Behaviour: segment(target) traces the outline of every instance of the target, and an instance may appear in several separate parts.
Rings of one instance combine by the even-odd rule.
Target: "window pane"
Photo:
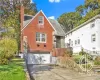
[[[42,34],[42,42],[45,42],[46,40],[46,35],[44,34]]]
[[[43,16],[39,16],[38,22],[40,23],[38,24],[43,24],[44,17]]]
[[[45,34],[42,34],[42,38],[45,38]]]
[[[36,41],[40,41],[40,38],[36,38]]]
[[[36,35],[36,41],[40,41],[40,33],[37,32]]]
[[[40,37],[40,33],[36,33],[36,37]]]
[[[46,41],[45,38],[42,38],[42,42],[45,42]]]

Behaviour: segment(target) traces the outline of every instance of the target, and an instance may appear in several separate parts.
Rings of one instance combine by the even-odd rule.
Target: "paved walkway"
[[[32,65],[34,66],[31,65],[30,67],[31,73],[34,77],[35,80],[100,80],[100,74],[88,73],[89,74],[75,72],[75,71],[64,68],[56,67],[47,66],[43,65],[39,66],[40,65]]]

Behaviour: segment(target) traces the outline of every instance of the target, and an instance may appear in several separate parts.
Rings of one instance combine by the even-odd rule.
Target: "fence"
[[[54,50],[53,48],[52,55],[54,57],[56,57],[63,56],[68,53],[72,53],[72,49],[70,48],[55,48]]]

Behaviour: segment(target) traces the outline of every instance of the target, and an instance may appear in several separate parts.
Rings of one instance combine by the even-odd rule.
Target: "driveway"
[[[100,74],[92,73],[87,73],[89,74],[76,72],[75,71],[64,68],[56,67],[54,67],[46,65],[29,65],[29,70],[30,68],[31,75],[33,75],[34,79],[37,80],[100,80]]]

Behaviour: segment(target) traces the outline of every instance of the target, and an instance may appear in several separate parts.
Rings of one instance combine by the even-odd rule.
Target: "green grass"
[[[21,59],[13,59],[11,62],[10,61],[8,65],[0,65],[0,80],[26,80],[25,73],[23,69],[23,65],[22,67],[23,63],[23,60]]]

